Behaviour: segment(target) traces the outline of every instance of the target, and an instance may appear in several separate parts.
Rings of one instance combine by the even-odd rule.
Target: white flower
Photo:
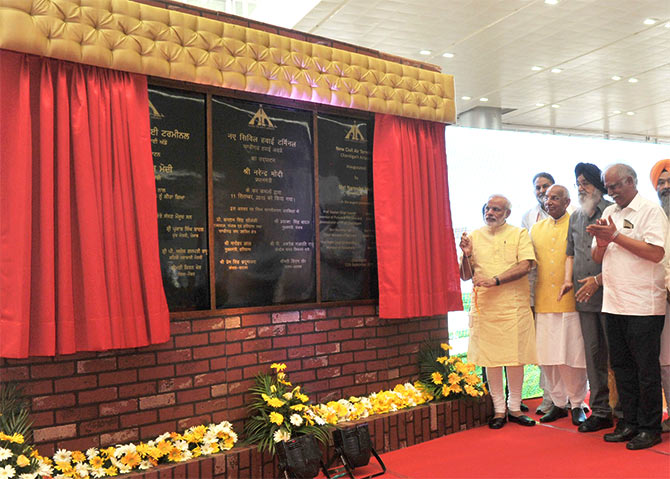
[[[106,476],[106,472],[105,472],[104,468],[100,468],[96,469],[92,469],[91,474],[93,477],[97,479],[102,478]]]
[[[303,422],[303,418],[298,414],[293,414],[290,416],[290,420],[291,424],[297,427],[301,426]]]
[[[132,468],[129,466],[125,464],[119,464],[118,468],[118,472],[121,474],[125,474],[131,472]]]
[[[14,477],[16,473],[15,469],[10,465],[6,465],[5,467],[1,468],[0,469],[0,479],[10,479]]]
[[[75,466],[75,470],[79,477],[84,478],[89,477],[89,468],[87,464],[80,463]]]
[[[0,447],[0,461],[3,461],[12,457],[13,455],[12,451],[9,449]]]
[[[214,453],[213,443],[209,442],[205,442],[201,447],[201,454],[204,455],[210,455]]]
[[[46,463],[40,460],[38,469],[37,474],[41,476],[48,477],[52,475],[53,473],[53,467],[49,464]]]
[[[70,463],[71,461],[72,454],[70,451],[63,449],[59,449],[54,455],[52,460],[56,463],[64,462],[66,463]]]
[[[88,448],[85,453],[87,458],[89,461],[95,457],[97,457],[99,454],[99,450],[96,448]]]
[[[279,443],[277,442],[287,441],[291,439],[291,434],[286,430],[282,428],[283,429],[278,429],[274,434],[273,436],[274,442]]]
[[[168,432],[165,433],[159,436],[155,439],[155,442],[158,443],[167,439],[170,438],[171,434]]]
[[[184,452],[188,450],[188,442],[187,442],[184,440],[178,440],[173,443],[174,446]]]
[[[37,473],[23,473],[18,476],[19,479],[36,479],[37,477]]]
[[[152,467],[152,465],[148,460],[144,460],[139,464],[138,469],[142,470],[146,470]]]
[[[188,449],[185,449],[182,455],[182,461],[190,460],[193,456],[192,451]]]
[[[284,394],[283,393],[283,398],[289,401],[293,398],[293,396],[292,392],[288,392]]]
[[[322,426],[326,424],[326,421],[319,416],[315,416],[314,419],[317,425]]]
[[[114,452],[114,457],[119,458],[124,456],[130,452],[135,452],[136,450],[136,446],[132,443],[128,443],[130,444],[121,445],[117,446]]]

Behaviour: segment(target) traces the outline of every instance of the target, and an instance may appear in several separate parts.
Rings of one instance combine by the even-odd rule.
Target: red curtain
[[[387,115],[376,115],[374,132],[373,167],[374,200],[379,277],[379,300],[380,318],[403,318],[439,315],[455,310],[462,310],[462,304],[456,250],[451,220],[448,190],[444,124],[435,123]]]
[[[163,290],[159,263],[156,196],[150,140],[149,115],[146,77],[5,51],[0,51],[0,357],[16,358],[137,347],[169,340],[169,316]]]

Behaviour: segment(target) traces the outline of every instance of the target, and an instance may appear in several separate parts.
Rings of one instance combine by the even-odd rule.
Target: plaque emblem
[[[274,129],[275,127],[263,109],[262,104],[257,111],[251,119],[248,124],[249,126],[253,126],[261,128],[265,128]]]
[[[352,124],[345,137],[346,140],[357,141],[365,141],[365,139],[362,133],[361,132],[358,124]]]
[[[150,117],[153,119],[157,119],[159,120],[164,118],[164,115],[160,113],[150,100],[149,101]]]

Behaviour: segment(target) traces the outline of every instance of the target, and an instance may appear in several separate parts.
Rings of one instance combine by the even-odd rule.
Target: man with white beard
[[[613,427],[612,411],[609,405],[608,370],[608,354],[605,331],[605,315],[601,312],[602,304],[602,288],[601,265],[591,259],[591,249],[592,237],[586,231],[586,226],[595,223],[602,215],[603,210],[612,203],[602,197],[607,192],[601,179],[601,171],[596,165],[588,163],[578,163],[575,168],[580,208],[570,216],[566,251],[567,255],[564,283],[560,291],[560,297],[574,289],[577,309],[584,343],[587,375],[590,387],[590,400],[591,416],[578,427],[578,432],[591,432]],[[573,409],[571,414],[583,417],[583,411]]]
[[[670,160],[666,159],[660,161],[655,164],[651,171],[651,179],[652,183],[656,189],[662,207],[667,216],[670,217]],[[665,322],[661,338],[661,350],[660,358],[662,386],[664,391],[667,406],[670,411],[670,318],[670,305],[666,304]],[[670,260],[666,259],[666,289],[670,289]],[[662,432],[670,432],[670,418],[662,423]],[[666,251],[670,251],[670,233],[666,237]],[[670,293],[668,293],[668,299],[670,302]]]

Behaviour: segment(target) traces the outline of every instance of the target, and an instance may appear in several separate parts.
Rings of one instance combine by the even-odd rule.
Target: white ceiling
[[[479,106],[496,107],[513,110],[502,115],[503,129],[544,129],[620,137],[647,138],[670,142],[670,0],[560,0],[553,6],[542,0],[321,0],[305,15],[299,11],[297,0],[273,0],[301,16],[291,28],[332,39],[434,64],[455,77],[457,113],[461,113]],[[263,0],[201,0],[212,5],[251,3],[257,11],[264,10]],[[657,19],[655,25],[644,25],[644,19]],[[432,51],[431,55],[420,55],[423,49]],[[453,58],[442,57],[445,52],[454,54]],[[551,73],[553,68],[561,68],[561,73]],[[542,67],[538,72],[530,69],[534,66]],[[629,83],[629,78],[636,78],[638,83]],[[622,77],[618,82],[611,78],[616,75]]]

